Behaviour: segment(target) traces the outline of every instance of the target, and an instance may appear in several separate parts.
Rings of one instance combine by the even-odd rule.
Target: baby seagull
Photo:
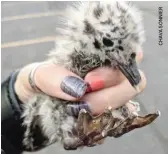
[[[137,51],[140,50],[144,40],[144,33],[140,11],[129,3],[125,2],[116,2],[110,1],[106,2],[81,2],[68,7],[63,18],[62,17],[63,28],[58,30],[62,33],[63,39],[55,41],[57,42],[56,49],[50,53],[48,60],[63,66],[83,78],[90,71],[98,67],[107,66],[118,69],[124,74],[134,88],[140,83],[141,79],[135,59]],[[103,114],[98,117],[92,117],[89,111],[89,108],[85,102],[78,105],[76,109],[71,102],[49,96],[43,93],[35,93],[33,98],[31,98],[28,103],[24,103],[23,116],[23,126],[25,129],[23,144],[26,150],[35,150],[59,141],[63,143],[65,149],[75,149],[79,146],[85,145],[88,146],[92,146],[98,143],[106,136],[111,136],[116,137],[132,130],[146,125],[152,122],[158,115],[157,113],[147,115],[146,117],[138,117],[137,114],[129,113],[128,108],[125,106],[115,110],[107,109]],[[68,77],[62,82],[61,87],[64,92],[68,93],[75,97],[79,97],[84,94],[87,86],[79,80],[72,77]],[[78,87],[81,89],[76,93],[74,89]],[[70,85],[74,85],[74,88],[70,88]],[[68,82],[69,79],[72,82]],[[88,127],[86,129],[86,123]]]

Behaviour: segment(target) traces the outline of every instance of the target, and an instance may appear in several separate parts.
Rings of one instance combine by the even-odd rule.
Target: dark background
[[[168,44],[167,46],[168,38],[168,2],[133,2],[144,12],[144,21],[146,33],[146,41],[144,45],[144,58],[140,67],[145,72],[147,79],[147,86],[145,90],[137,99],[141,104],[142,112],[145,113],[159,109],[162,115],[153,123],[149,126],[134,131],[118,139],[108,138],[103,145],[91,148],[85,148],[81,150],[74,151],[68,153],[95,154],[151,154],[167,154],[168,152],[168,94]],[[8,76],[11,71],[21,67],[29,63],[44,60],[48,51],[54,48],[54,37],[58,35],[55,32],[57,22],[57,15],[64,12],[64,8],[72,2],[28,2],[1,2],[2,16],[1,25],[2,23],[2,48],[1,46],[2,53],[2,81]],[[164,28],[163,39],[164,46],[158,46],[158,7],[163,6],[163,18],[164,16],[163,25]],[[61,146],[57,144],[53,144],[53,145],[35,154],[65,154],[69,152],[63,150]],[[23,40],[27,40],[24,43]]]

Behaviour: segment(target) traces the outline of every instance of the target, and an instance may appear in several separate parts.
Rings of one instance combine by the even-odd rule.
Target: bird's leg
[[[87,143],[85,143],[87,139],[87,126],[88,122],[91,117],[89,113],[84,109],[82,109],[81,111],[80,109],[79,115],[77,121],[77,125],[76,129],[77,133],[77,137],[72,136],[71,138],[70,135],[66,135],[67,131],[64,136],[65,136],[64,139],[63,143],[64,145],[64,149],[69,150],[75,150],[79,147],[84,145]]]
[[[94,126],[94,122],[93,118],[94,119],[89,112],[88,113],[85,109],[81,109],[83,110],[80,110],[78,117],[77,123],[77,127],[78,137],[79,137],[82,142],[83,140],[83,145],[90,146],[94,146],[94,144],[92,142],[93,135],[94,137],[97,133],[97,131],[96,131]]]
[[[129,123],[129,125],[125,127],[128,129],[128,132],[136,128],[140,128],[150,124],[151,123],[160,115],[160,112],[156,111],[158,112],[151,114],[149,114],[143,117],[141,116],[134,117],[132,123]]]
[[[77,127],[78,135],[81,140],[85,140],[87,137],[88,129],[87,128],[89,124],[89,123],[92,119],[92,117],[85,109],[81,109],[83,110],[80,110],[77,122]]]
[[[81,110],[78,117],[78,121],[77,124],[78,124],[77,128],[79,137],[84,143],[84,145],[89,146],[93,146],[97,144],[97,143],[99,144],[103,142],[102,138],[103,140],[102,131],[105,134],[112,126],[113,128],[114,122],[114,118],[112,116],[111,109],[106,109],[103,113],[95,117],[91,116],[91,114],[85,110]],[[96,139],[96,142],[94,142],[94,139]]]
[[[92,135],[92,142],[95,146],[97,144],[101,144],[103,143],[105,138],[107,135],[108,131],[112,128],[113,128],[114,124],[115,124],[115,120],[113,116],[112,117],[112,112],[111,107],[108,107],[97,119],[99,118],[100,119],[99,126],[100,124],[100,128],[98,130],[97,135],[96,133],[93,137]],[[93,133],[95,133],[94,130]]]
[[[101,115],[100,114],[97,118],[95,117],[92,122],[95,123],[100,123],[97,126],[97,130],[94,130],[94,128],[90,134],[88,134],[89,138],[93,139],[91,141],[92,145],[91,143],[92,146],[99,144],[102,144],[104,141],[104,136],[101,134],[106,134],[106,133],[109,127],[110,128],[111,128],[112,122],[113,117],[112,116],[111,108],[109,109],[110,108],[106,109],[105,110]]]
[[[102,126],[101,130],[101,134],[102,136],[106,136],[108,131],[109,131],[109,129],[113,128],[113,127],[115,124],[115,120],[112,114],[112,111],[110,106],[107,110],[106,108],[101,119],[101,123],[102,121],[101,126]]]
[[[157,113],[149,114],[143,117],[142,116],[138,116],[130,117],[129,119],[129,117],[118,125],[118,126],[112,129],[108,132],[108,136],[112,136],[116,138],[122,136],[122,135],[131,131],[137,128],[140,128],[150,124],[151,123],[158,117],[160,113],[159,112],[155,112]]]

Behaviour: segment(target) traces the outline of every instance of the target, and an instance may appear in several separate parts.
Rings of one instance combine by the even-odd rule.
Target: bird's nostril
[[[131,56],[132,60],[133,59],[136,57],[136,53],[132,53]]]
[[[121,46],[117,47],[119,48],[119,50],[123,51],[125,49]]]
[[[105,59],[104,65],[105,63],[106,66],[110,66],[111,65],[111,61],[109,59]]]

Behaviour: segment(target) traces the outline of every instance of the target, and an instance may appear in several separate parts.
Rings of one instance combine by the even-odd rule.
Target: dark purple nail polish
[[[88,103],[84,101],[79,101],[81,102],[77,102],[71,103],[66,105],[66,110],[69,115],[74,116],[78,116],[79,112],[81,109],[85,109],[86,111],[90,112],[90,108]]]
[[[82,97],[85,93],[87,88],[87,84],[82,80],[76,77],[72,76],[68,76],[64,78],[61,84],[61,87],[62,91],[76,98],[78,98]]]

